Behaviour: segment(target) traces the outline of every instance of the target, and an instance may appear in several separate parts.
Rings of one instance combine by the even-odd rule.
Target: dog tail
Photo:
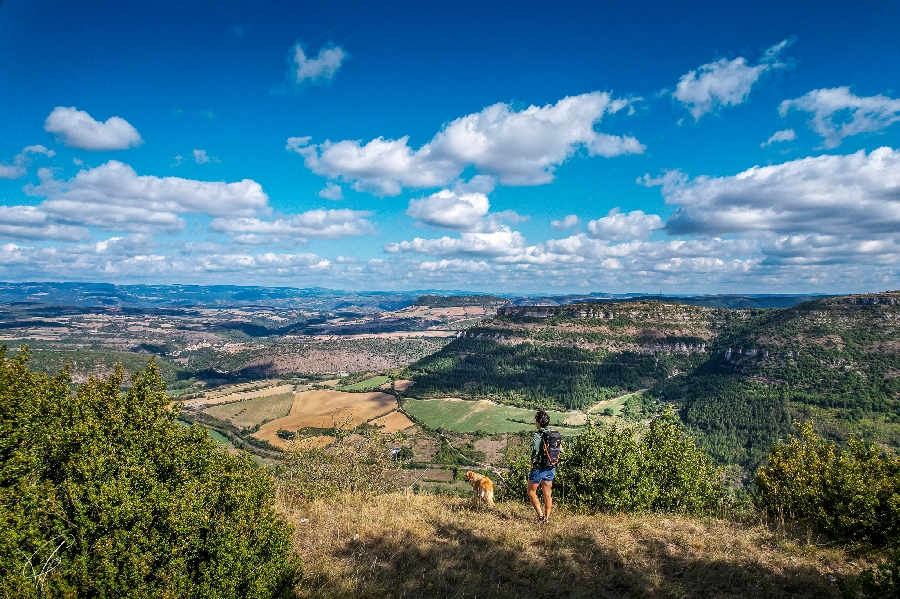
[[[493,501],[493,491],[491,490],[486,493],[486,500],[489,506],[494,507],[495,507],[495,505]]]

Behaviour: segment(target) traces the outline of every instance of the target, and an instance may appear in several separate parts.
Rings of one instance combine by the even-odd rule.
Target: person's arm
[[[542,437],[540,431],[535,431],[533,434],[533,438],[531,456],[531,464],[534,465],[539,459],[541,452]]]

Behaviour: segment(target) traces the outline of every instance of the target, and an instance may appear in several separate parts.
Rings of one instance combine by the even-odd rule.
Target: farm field
[[[277,447],[286,447],[287,443],[276,434],[279,429],[294,431],[304,428],[330,428],[349,419],[351,425],[363,423],[388,413],[396,408],[396,399],[391,395],[379,392],[367,393],[355,393],[327,390],[313,390],[295,394],[291,409],[288,415],[264,424],[254,436],[268,442]]]
[[[398,411],[394,411],[384,416],[378,418],[372,421],[372,424],[384,427],[384,432],[393,433],[409,428],[415,425],[404,413]]]
[[[646,390],[642,390],[634,393],[629,393],[612,399],[599,402],[590,408],[587,413],[590,414],[602,414],[606,409],[610,409],[613,416],[619,416],[623,406],[627,400],[633,396],[644,392]]]
[[[473,432],[481,430],[492,434],[534,430],[534,426],[530,423],[534,418],[535,410],[504,406],[483,400],[469,401],[453,398],[427,400],[407,400],[404,404],[404,410],[431,428],[440,428],[462,432]],[[561,426],[562,421],[572,417],[572,413],[550,411],[551,425],[563,434],[577,434],[578,429]],[[508,419],[520,421],[514,422]]]
[[[387,383],[389,388],[390,377],[386,376],[377,376],[349,385],[335,388],[336,390],[343,391],[362,391],[373,390]]]
[[[288,415],[293,404],[294,393],[281,393],[276,395],[263,396],[238,402],[211,406],[202,411],[220,420],[230,422],[239,428],[249,428],[268,420],[278,419]]]
[[[229,403],[250,400],[258,398],[292,393],[294,389],[294,384],[287,384],[274,386],[248,391],[241,391],[224,394],[219,391],[209,394],[197,399],[185,401],[185,405],[189,406],[227,404]]]

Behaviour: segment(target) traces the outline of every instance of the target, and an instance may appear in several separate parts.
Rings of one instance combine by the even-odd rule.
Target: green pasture
[[[498,405],[484,402],[451,400],[445,399],[421,400],[409,399],[404,404],[404,410],[431,428],[441,428],[461,432],[473,432],[480,430],[492,434],[535,430],[532,423],[536,411],[527,409]],[[581,429],[558,424],[571,414],[550,411],[551,425],[565,435],[577,434]],[[522,421],[515,422],[508,419]]]
[[[232,403],[216,405],[206,408],[204,412],[222,421],[230,422],[240,428],[249,428],[261,423],[289,415],[294,396],[291,392],[282,394],[260,397]]]
[[[602,414],[608,407],[612,412],[612,416],[619,416],[626,401],[634,395],[638,395],[643,392],[643,390],[638,392],[626,394],[609,400],[601,401],[596,404],[588,410],[588,414]]]
[[[335,387],[336,390],[343,391],[367,391],[374,390],[385,383],[390,382],[390,377],[386,376],[376,376],[347,386]]]

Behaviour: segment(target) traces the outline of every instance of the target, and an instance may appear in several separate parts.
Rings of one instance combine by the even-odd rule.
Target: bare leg
[[[541,481],[541,486],[544,502],[544,514],[547,519],[549,519],[552,509],[552,481],[543,480],[545,481]],[[535,495],[535,501],[537,500],[536,493]]]
[[[528,483],[527,494],[538,516],[540,517],[543,515],[541,509],[541,505],[536,493],[539,483],[533,483],[529,481]]]

